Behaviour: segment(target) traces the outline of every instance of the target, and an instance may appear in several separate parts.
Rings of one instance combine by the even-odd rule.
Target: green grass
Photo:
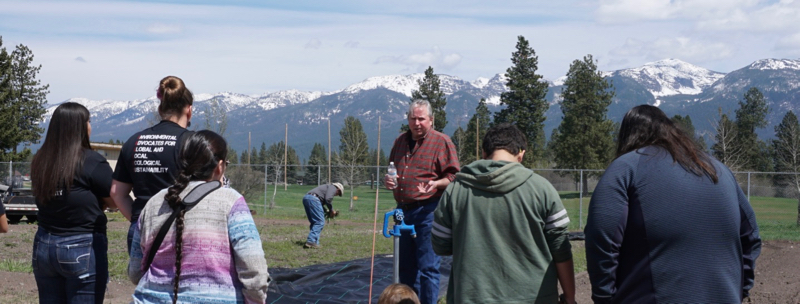
[[[273,185],[269,185],[265,200],[263,192],[255,193],[247,196],[248,205],[259,214],[271,219],[306,219],[305,212],[302,203],[302,197],[316,186],[296,185],[291,185],[284,191],[283,186],[279,186],[275,196],[275,205],[273,209],[268,208],[272,199],[273,191]],[[364,223],[372,223],[375,205],[375,190],[365,186],[361,186],[353,188],[353,211],[349,210],[350,206],[350,188],[345,186],[345,194],[341,197],[335,197],[332,204],[335,209],[341,211],[337,219]],[[379,221],[382,221],[383,213],[388,212],[396,206],[391,190],[381,189],[379,195]]]
[[[0,260],[0,271],[15,272],[23,272],[32,273],[32,268],[30,258],[26,259],[6,259]]]
[[[275,198],[274,209],[265,208],[272,198],[273,188],[269,185],[266,200],[262,191],[248,197],[249,206],[257,212],[256,218],[270,220],[270,225],[258,225],[267,261],[271,268],[293,268],[370,257],[372,248],[373,224],[375,208],[375,190],[363,185],[354,189],[354,210],[349,210],[350,188],[345,188],[345,196],[334,198],[333,207],[341,212],[335,221],[327,224],[322,233],[320,249],[302,249],[308,230],[308,224],[302,204],[302,197],[315,186],[290,185],[286,191],[279,185]],[[756,213],[761,235],[764,240],[800,240],[800,228],[796,227],[797,211],[797,200],[793,199],[762,197],[751,197],[751,203]],[[127,280],[126,230],[110,229],[108,233],[109,243],[109,268],[112,278],[119,280]],[[571,218],[570,231],[581,231],[586,220],[590,196],[585,196],[581,199],[577,192],[560,192],[562,200]],[[375,232],[376,254],[390,254],[392,250],[392,240],[383,237],[381,233],[384,214],[394,208],[395,202],[390,191],[381,188],[378,204],[378,220]],[[0,261],[0,271],[31,272],[29,256],[4,257]],[[576,272],[585,271],[586,265],[583,241],[573,241],[573,257]],[[33,233],[20,239],[24,243],[4,242],[2,246],[32,246]],[[108,215],[110,221],[124,221],[120,214],[114,213]]]

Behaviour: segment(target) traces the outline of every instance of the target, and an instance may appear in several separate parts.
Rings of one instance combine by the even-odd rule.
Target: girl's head
[[[177,208],[183,203],[180,195],[186,188],[190,181],[208,181],[221,179],[227,165],[227,145],[224,138],[212,131],[203,130],[192,134],[186,139],[180,149],[180,165],[182,169],[178,176],[174,185],[169,188],[165,198],[170,207]],[[173,303],[176,303],[181,272],[182,250],[182,236],[184,228],[184,221],[185,209],[181,209],[176,221],[176,250],[175,277],[173,281]]]
[[[48,203],[59,189],[69,191],[75,176],[79,171],[83,163],[84,149],[90,149],[89,137],[91,132],[90,119],[90,114],[87,108],[77,103],[67,102],[58,106],[52,116],[44,142],[33,158],[31,172],[34,196],[41,202]]]
[[[179,119],[186,116],[188,122],[191,117],[191,107],[193,103],[193,96],[190,90],[185,85],[182,79],[174,76],[166,76],[160,82],[157,91],[157,96],[160,101],[160,104],[158,108],[159,113],[163,119],[167,120],[172,119]]]
[[[418,297],[412,288],[406,285],[398,283],[395,283],[388,286],[381,294],[379,298],[378,304],[420,304]]]

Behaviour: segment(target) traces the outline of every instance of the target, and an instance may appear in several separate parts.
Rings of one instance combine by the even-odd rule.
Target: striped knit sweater
[[[178,303],[264,303],[269,282],[269,275],[259,234],[243,196],[231,188],[220,188],[206,196],[202,201],[185,212],[183,239],[183,253]],[[176,235],[174,222],[157,252],[150,268],[145,270],[143,255],[148,252],[159,230],[173,211],[163,199],[168,189],[164,189],[150,199],[143,210],[134,234],[128,271],[130,279],[137,285],[133,297],[135,303],[171,303],[176,256],[175,247]],[[181,194],[182,198],[202,182],[192,182]]]

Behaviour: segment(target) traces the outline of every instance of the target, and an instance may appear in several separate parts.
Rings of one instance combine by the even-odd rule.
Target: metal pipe
[[[393,283],[400,283],[399,278],[399,253],[400,239],[400,235],[395,235],[394,238],[394,253],[393,260],[394,258],[393,265]]]

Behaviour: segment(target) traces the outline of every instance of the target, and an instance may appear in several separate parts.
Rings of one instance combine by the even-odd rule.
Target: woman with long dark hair
[[[220,187],[227,164],[227,144],[221,136],[211,131],[204,130],[190,135],[180,150],[181,170],[174,185],[157,193],[146,204],[134,229],[134,235],[128,272],[130,279],[137,285],[134,295],[134,303],[264,303],[269,281],[269,276],[259,233],[243,196],[233,189]]]
[[[115,206],[109,196],[111,182],[111,168],[103,156],[91,150],[89,140],[91,131],[89,111],[79,103],[67,102],[58,106],[54,112],[43,144],[34,157],[31,166],[32,189],[37,202],[39,227],[34,240],[32,259],[32,266],[38,289],[40,303],[103,303],[108,277],[107,240],[106,233],[107,219],[104,213],[104,208]]]
[[[616,159],[608,167],[595,189],[590,203],[587,224],[585,228],[587,264],[594,303],[741,303],[753,286],[755,261],[760,252],[761,242],[753,210],[730,170],[704,152],[658,108],[650,105],[641,105],[633,108],[623,118],[617,143]]]

